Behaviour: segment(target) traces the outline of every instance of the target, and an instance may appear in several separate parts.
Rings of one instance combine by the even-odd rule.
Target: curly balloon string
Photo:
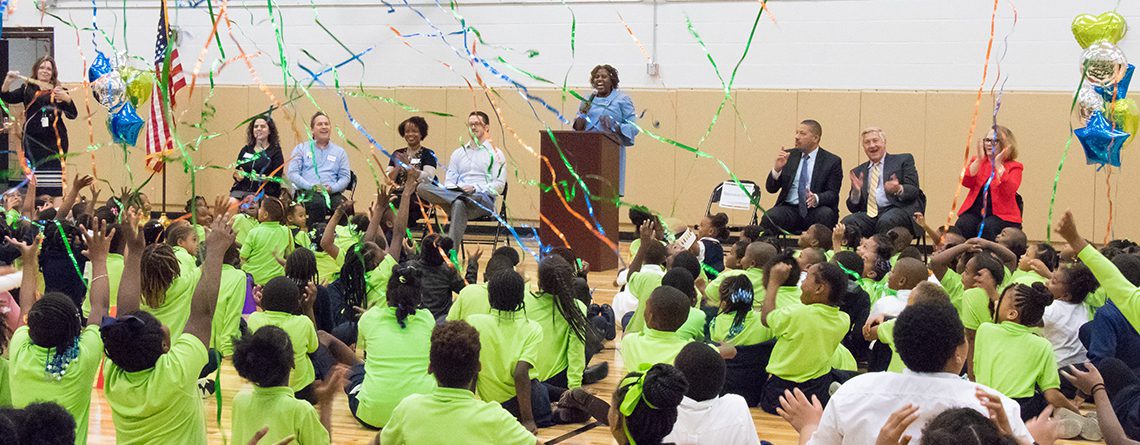
[[[1051,242],[1052,226],[1053,216],[1060,177],[1066,161],[1071,146],[1074,138],[1072,123],[1070,119],[1069,126],[1069,134],[1062,153],[1053,181],[1046,225],[1046,243]],[[1085,81],[1086,75],[1083,71],[1075,92],[1074,92],[1070,107],[1070,116],[1076,108],[1078,102],[1078,98]],[[1087,71],[1087,65],[1084,70]]]

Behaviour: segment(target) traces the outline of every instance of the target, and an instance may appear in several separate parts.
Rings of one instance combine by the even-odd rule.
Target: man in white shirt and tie
[[[795,135],[795,149],[781,149],[765,182],[767,193],[778,193],[776,204],[765,212],[761,223],[767,236],[789,233],[798,234],[812,225],[818,223],[833,228],[838,220],[838,205],[843,176],[842,159],[819,146],[823,130],[818,121],[807,119],[798,125]]]
[[[912,218],[914,212],[925,212],[925,197],[919,186],[919,179],[913,156],[909,154],[888,154],[886,136],[881,128],[869,127],[861,132],[862,145],[868,160],[850,171],[851,190],[846,205],[851,214],[843,219],[844,225],[857,231],[861,237],[869,237],[877,233],[886,233],[892,228],[902,226],[914,233]]]
[[[505,158],[502,152],[490,143],[489,116],[481,111],[474,111],[469,114],[468,125],[474,140],[458,148],[452,153],[447,165],[446,174],[441,186],[430,184],[420,184],[416,192],[426,201],[443,206],[449,209],[450,226],[448,234],[457,247],[462,245],[462,239],[469,219],[488,215],[494,212],[495,200],[505,189]]]

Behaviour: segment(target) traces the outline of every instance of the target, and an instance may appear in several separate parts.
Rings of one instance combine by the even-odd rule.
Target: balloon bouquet
[[[1086,126],[1073,131],[1085,150],[1087,163],[1121,167],[1120,155],[1121,150],[1131,142],[1140,126],[1140,109],[1134,99],[1125,98],[1135,67],[1128,63],[1122,50],[1116,44],[1126,35],[1127,27],[1124,17],[1115,12],[1107,12],[1099,15],[1083,14],[1077,16],[1072,23],[1072,32],[1083,49],[1081,70],[1086,82],[1077,95],[1077,113]]]
[[[126,66],[116,69],[106,55],[100,51],[88,71],[88,80],[96,100],[110,112],[107,125],[115,143],[134,146],[144,123],[137,113],[136,107],[145,102],[149,97],[155,77],[153,73]]]

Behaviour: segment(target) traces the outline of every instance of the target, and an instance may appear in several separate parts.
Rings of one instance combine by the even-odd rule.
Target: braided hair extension
[[[303,287],[312,282],[317,282],[319,278],[315,255],[311,250],[303,247],[298,247],[287,257],[284,269],[285,275],[294,281],[299,287]]]
[[[343,309],[345,318],[354,321],[358,319],[354,307],[365,307],[367,300],[367,289],[366,272],[375,267],[378,261],[377,248],[374,243],[362,242],[353,245],[346,254],[344,263],[340,271],[339,278],[342,288],[345,305]]]
[[[406,328],[406,318],[414,314],[421,303],[422,296],[420,283],[421,272],[413,267],[395,267],[389,280],[386,294],[388,306],[396,308],[397,321],[401,328]]]
[[[180,266],[173,250],[170,246],[162,243],[153,243],[144,249],[141,260],[141,296],[145,304],[151,308],[158,308],[165,302],[166,292],[169,287],[180,274]]]
[[[594,338],[595,334],[585,316],[577,307],[573,290],[574,270],[566,260],[556,255],[549,255],[542,260],[539,266],[539,286],[542,291],[549,293],[553,296],[555,304],[558,310],[568,323],[571,329],[578,338],[588,344]]]

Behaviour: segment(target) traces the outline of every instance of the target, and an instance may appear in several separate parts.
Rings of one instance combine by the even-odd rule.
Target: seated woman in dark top
[[[239,202],[246,196],[264,192],[264,196],[280,196],[283,159],[277,128],[273,120],[267,115],[262,115],[253,119],[247,128],[247,142],[238,155],[233,175],[234,183],[229,193],[234,203]]]
[[[387,176],[390,182],[399,185],[404,184],[407,174],[407,169],[412,168],[419,172],[418,180],[422,183],[436,183],[436,170],[438,166],[438,158],[434,151],[421,145],[428,134],[428,123],[423,117],[413,116],[400,123],[398,130],[399,135],[405,140],[407,146],[394,151],[386,170]],[[417,197],[411,204],[409,215],[412,219],[407,223],[413,223],[424,215],[420,206],[431,206]],[[393,206],[399,207],[403,186],[396,186],[390,192],[391,196],[390,201]],[[390,220],[383,223],[386,228],[394,227],[394,213],[388,212],[385,216]]]

